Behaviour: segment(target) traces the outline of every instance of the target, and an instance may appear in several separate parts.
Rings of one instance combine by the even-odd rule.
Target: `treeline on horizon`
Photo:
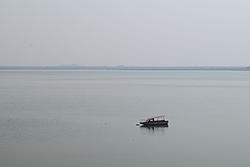
[[[0,70],[206,70],[223,71],[221,70],[228,71],[250,71],[250,66],[177,66],[173,67],[167,66],[162,66],[158,67],[152,66],[89,66],[69,65],[63,65],[61,66],[0,66]]]

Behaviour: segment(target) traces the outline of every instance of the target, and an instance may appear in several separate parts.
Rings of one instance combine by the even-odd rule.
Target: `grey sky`
[[[250,0],[0,0],[0,65],[52,65],[69,64],[92,65],[132,65],[155,66],[182,66],[205,65],[250,65]]]

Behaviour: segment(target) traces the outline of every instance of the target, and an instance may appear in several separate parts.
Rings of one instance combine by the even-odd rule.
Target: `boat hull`
[[[146,122],[141,122],[139,123],[143,126],[168,126],[168,121],[150,121]]]

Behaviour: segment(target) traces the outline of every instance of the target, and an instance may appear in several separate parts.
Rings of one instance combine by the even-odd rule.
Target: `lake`
[[[206,167],[221,167],[250,166],[250,142],[250,72],[244,71],[138,71],[120,70],[116,71],[72,70],[11,70],[1,70],[0,75],[0,167],[7,167],[96,167],[143,167],[148,166],[193,167],[197,166]],[[164,114],[169,121],[169,128],[143,128],[135,125],[140,121],[145,118]]]

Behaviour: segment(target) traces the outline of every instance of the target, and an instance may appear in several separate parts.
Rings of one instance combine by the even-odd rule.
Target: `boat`
[[[142,127],[162,126],[168,127],[168,120],[165,120],[165,116],[163,115],[159,115],[161,116],[157,116],[149,118],[145,121],[141,122],[140,123]]]

